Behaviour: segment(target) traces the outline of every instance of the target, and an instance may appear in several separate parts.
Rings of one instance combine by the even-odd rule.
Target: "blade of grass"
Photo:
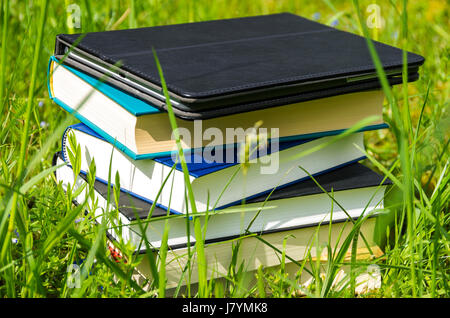
[[[288,160],[294,160],[309,155],[330,145],[342,139],[347,136],[359,131],[363,128],[374,122],[379,119],[379,116],[370,116],[363,119],[353,125],[353,126],[339,134],[334,136],[328,141],[306,150],[299,153],[290,157]]]
[[[129,28],[132,29],[137,27],[136,16],[135,4],[135,0],[129,0],[130,2],[130,13],[128,17],[129,17]]]
[[[161,66],[155,50],[152,48],[155,61],[158,71],[167,106],[168,113],[171,126],[176,142],[181,165],[183,172],[189,200],[193,215],[194,229],[196,240],[199,284],[199,294],[201,297],[205,297],[207,292],[207,271],[206,258],[204,252],[204,243],[202,240],[202,232],[200,220],[196,215],[197,211],[194,195],[190,182],[189,173],[181,144],[180,138],[176,121],[175,115],[174,115],[168,91]]]
[[[168,249],[168,240],[170,228],[170,225],[167,218],[165,221],[163,234],[159,251],[159,256],[160,264],[158,281],[159,279],[159,285],[158,287],[159,291],[158,295],[161,299],[165,297],[166,281],[166,261]],[[169,202],[166,215],[170,215],[170,209],[172,197],[174,181],[174,178],[172,178],[171,188],[170,189]]]

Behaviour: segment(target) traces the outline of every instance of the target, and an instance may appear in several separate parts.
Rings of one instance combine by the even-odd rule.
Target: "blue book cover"
[[[186,153],[187,158],[186,158],[188,170],[190,175],[196,178],[239,164],[238,153],[237,149],[234,149],[233,154],[234,158],[228,162],[224,159],[219,162],[214,161],[210,162],[201,156],[201,152],[195,152],[191,151]],[[78,123],[68,127],[63,135],[63,145],[64,143],[66,132],[70,129],[77,130],[102,140],[106,140],[94,130],[82,123]],[[315,139],[300,139],[298,140],[290,140],[281,142],[278,144],[277,151],[281,151],[313,140]],[[172,167],[175,163],[171,155],[167,155],[151,159],[166,166]],[[274,150],[269,142],[268,146],[264,150],[263,154],[271,154]],[[176,163],[175,170],[182,171],[181,163]],[[255,152],[255,155],[251,156],[249,159],[257,158],[261,152]],[[67,158],[63,159],[68,162]],[[222,153],[225,157],[225,152]]]
[[[200,154],[190,152],[187,158],[187,167],[190,175],[195,178],[199,178],[207,175],[238,164],[237,152],[234,152],[235,157],[233,162],[209,162],[203,158],[202,158]],[[69,126],[63,136],[63,149],[65,148],[64,144],[66,139],[66,135],[69,129],[80,131],[84,133],[104,141],[105,139],[90,128],[82,123],[79,123],[74,125]],[[311,139],[308,140],[302,139],[300,140],[295,140],[280,142],[278,147],[274,150],[269,146],[264,153],[268,154],[273,153],[273,151],[282,151],[295,146],[312,141]],[[328,172],[364,159],[366,157],[362,156],[351,161],[330,167],[328,169],[312,174],[315,176],[324,174]],[[172,167],[175,163],[171,155],[150,159],[168,167]],[[121,188],[121,190],[133,196],[150,203],[154,202],[148,198],[144,197],[129,190]],[[288,186],[308,179],[310,177],[306,176],[304,177],[285,184],[281,184],[276,188],[282,189]],[[258,196],[270,193],[272,189],[248,196],[246,199],[251,199]],[[221,209],[238,203],[241,201],[236,201],[218,207],[215,209]],[[166,210],[169,208],[163,204],[156,203],[156,206]],[[70,165],[69,161],[62,152],[61,158]],[[109,182],[97,176],[96,179],[105,184]],[[176,164],[175,169],[182,172],[182,168],[180,164]],[[170,211],[176,214],[180,214],[180,212],[172,208]],[[81,174],[86,175],[86,171],[81,171]],[[196,156],[200,156],[200,158],[195,158]]]

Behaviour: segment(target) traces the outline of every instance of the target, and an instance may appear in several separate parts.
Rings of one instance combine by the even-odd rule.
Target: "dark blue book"
[[[194,194],[197,211],[205,211],[211,208],[223,208],[238,203],[244,198],[252,198],[269,192],[275,188],[282,188],[307,178],[308,174],[298,167],[301,166],[312,175],[317,175],[358,161],[365,158],[364,153],[363,132],[358,132],[347,136],[333,143],[326,145],[334,136],[318,138],[286,141],[277,144],[271,143],[255,145],[248,150],[246,160],[241,159],[244,149],[240,144],[235,147],[215,148],[210,152],[204,149],[199,152],[193,151],[186,153],[187,168],[189,172],[189,180]],[[69,154],[72,150],[69,140],[73,135],[81,151],[81,173],[86,174],[91,163],[95,160],[97,179],[105,183],[110,180],[114,185],[117,173],[120,178],[120,186],[123,190],[151,203],[156,202],[162,209],[169,209],[175,213],[185,213],[192,210],[186,199],[186,181],[177,156],[171,155],[150,159],[134,160],[82,123],[68,127],[64,134],[62,142],[62,158],[70,165]],[[304,156],[300,154],[316,147],[321,148]],[[158,201],[155,199],[162,188]]]

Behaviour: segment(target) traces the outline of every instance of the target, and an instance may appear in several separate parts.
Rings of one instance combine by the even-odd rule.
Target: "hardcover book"
[[[246,200],[245,205],[238,205],[219,210],[212,210],[201,214],[203,226],[208,219],[204,240],[207,244],[234,238],[251,233],[265,234],[313,226],[329,222],[341,222],[364,215],[374,216],[377,209],[382,209],[385,190],[390,182],[368,168],[356,163],[319,176],[315,179],[322,189],[311,179],[296,183],[281,190],[275,190],[270,196],[264,195]],[[121,191],[118,205],[120,222],[124,226],[119,230],[112,229],[109,233],[114,239],[132,243],[136,248],[136,252],[143,252],[146,248],[142,240],[144,234],[152,248],[156,248],[160,246],[167,218],[168,211],[155,206],[152,216],[148,215],[152,204]],[[182,248],[195,241],[192,219],[181,215],[173,215],[168,218],[170,228],[168,242],[171,249]],[[66,165],[56,169],[56,180],[61,183],[65,190],[70,183],[74,192],[86,184],[85,177],[81,174],[75,178],[71,168]],[[101,182],[96,181],[94,186],[96,206],[95,217],[103,214],[105,209],[111,210],[114,206],[108,206],[108,202],[114,202],[114,198],[108,199],[108,186]],[[75,199],[79,204],[92,199],[86,196],[86,191],[81,191]],[[141,233],[137,218],[149,225],[145,234]],[[59,165],[65,162],[57,155],[54,164]],[[190,235],[187,234],[187,227],[191,227]],[[332,199],[323,190],[331,193]]]
[[[233,259],[236,244],[240,242],[239,251],[235,260],[236,268],[242,266],[247,274],[254,275],[260,266],[266,269],[275,268],[283,262],[283,252],[285,256],[283,264],[285,272],[295,279],[301,265],[305,264],[307,270],[312,264],[306,262],[310,254],[314,263],[318,257],[323,262],[328,259],[315,247],[327,244],[336,252],[342,247],[342,243],[350,233],[353,227],[352,222],[336,222],[332,224],[324,222],[318,225],[287,230],[259,235],[251,235],[237,239],[227,240],[205,245],[205,256],[207,264],[207,277],[212,279],[228,276]],[[166,285],[168,289],[177,287],[178,285],[193,284],[198,282],[198,264],[196,252],[191,246],[192,259],[189,264],[190,273],[182,271],[188,265],[189,259],[188,247],[175,249],[169,249],[166,258],[165,272],[167,280]],[[376,246],[375,231],[377,218],[366,218],[360,228],[360,233],[365,236],[366,242],[360,238],[357,243],[357,261],[366,262],[374,256],[379,257],[384,253]],[[148,258],[142,255],[142,260],[135,269],[133,277],[138,283],[145,284],[152,280]],[[114,244],[114,239],[108,240],[110,250],[118,261],[123,256]],[[312,271],[304,270],[300,279],[304,284],[309,278]],[[351,255],[349,250],[344,261],[351,263]],[[350,274],[350,269],[345,266],[340,267]]]
[[[194,121],[177,118],[177,125],[182,136],[182,147],[187,150],[194,148],[211,147],[225,145],[229,146],[243,141],[250,132],[282,140],[305,139],[338,134],[371,115],[379,118],[364,129],[374,129],[386,127],[382,120],[382,113],[384,94],[379,90],[370,90],[280,106],[209,119]],[[149,158],[167,155],[177,148],[167,113],[148,103],[72,67],[60,63],[53,56],[50,61],[48,86],[50,98],[67,111],[74,114],[77,118],[111,143],[115,145],[134,159]],[[252,130],[259,121],[260,126]]]
[[[280,189],[292,183],[308,178],[308,174],[297,166],[302,166],[309,174],[316,175],[365,159],[363,132],[358,132],[344,137],[337,141],[327,145],[333,137],[331,136],[306,140],[283,141],[278,144],[255,145],[247,150],[248,156],[244,169],[241,164],[246,160],[241,157],[244,147],[229,148],[218,150],[208,156],[207,152],[190,152],[186,157],[189,178],[194,194],[197,211],[205,211],[212,207],[221,208],[240,202],[244,198],[253,197],[269,192],[276,187]],[[63,135],[62,146],[62,159],[70,164],[68,151],[76,152],[70,146],[69,139],[72,134],[80,148],[82,174],[86,174],[92,161],[95,161],[97,178],[105,183],[110,179],[114,183],[117,172],[120,178],[120,185],[123,190],[134,194],[152,203],[159,194],[156,204],[161,207],[167,209],[171,200],[170,209],[175,213],[186,213],[191,210],[185,195],[185,179],[177,156],[168,156],[151,159],[133,160],[86,126],[81,123],[69,127]],[[317,147],[316,151],[303,156],[298,155]],[[160,192],[163,182],[167,179],[166,183]]]

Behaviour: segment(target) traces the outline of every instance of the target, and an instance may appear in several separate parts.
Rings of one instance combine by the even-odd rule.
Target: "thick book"
[[[353,223],[349,222],[324,222],[320,225],[315,225],[269,233],[241,237],[237,239],[227,240],[205,245],[205,255],[207,266],[207,276],[209,280],[221,277],[229,277],[230,267],[234,262],[236,268],[243,268],[247,274],[254,275],[260,266],[266,269],[279,269],[280,264],[284,268],[284,272],[289,274],[292,279],[299,279],[297,274],[302,264],[307,265],[300,278],[301,282],[305,283],[311,276],[312,271],[308,270],[319,257],[322,263],[327,261],[327,255],[324,255],[324,246],[330,246],[335,254],[340,249],[347,236],[351,234]],[[174,288],[180,285],[193,284],[198,282],[198,260],[196,251],[190,247],[191,258],[189,262],[189,252],[187,247],[184,248],[172,249],[167,250],[165,266],[166,288]],[[365,219],[359,229],[359,233],[365,237],[365,241],[360,237],[357,242],[357,261],[366,262],[373,258],[382,256],[382,252],[375,242],[376,217]],[[133,279],[143,286],[153,281],[148,258],[142,255],[141,261],[134,269]],[[107,242],[112,258],[118,261],[128,261],[117,246],[115,239],[111,237]],[[350,263],[352,258],[350,249],[346,254],[344,261]],[[345,265],[340,268],[350,275],[350,267]],[[183,272],[189,263],[190,272]],[[235,248],[238,242],[240,242],[238,254]],[[327,266],[320,266],[325,271]]]
[[[360,150],[364,149],[363,132],[358,132],[344,137],[331,144],[332,136],[313,139],[281,142],[279,144],[255,145],[248,150],[249,155],[243,168],[241,164],[245,162],[239,154],[244,150],[238,147],[222,149],[221,154],[217,148],[214,155],[209,156],[204,152],[191,152],[186,157],[189,179],[194,194],[197,211],[205,211],[212,207],[221,208],[240,202],[242,199],[257,196],[269,192],[275,187],[281,188],[309,177],[299,166],[303,167],[309,174],[316,175],[362,160],[366,155]],[[65,132],[62,141],[62,158],[70,164],[68,152],[75,150],[70,147],[69,139],[72,134],[81,150],[81,172],[86,174],[92,161],[95,161],[97,178],[105,183],[109,180],[115,183],[116,172],[120,178],[120,185],[122,189],[150,202],[155,202],[164,180],[168,178],[156,202],[158,206],[167,209],[171,200],[170,209],[175,213],[185,213],[192,210],[185,195],[186,183],[180,163],[175,164],[177,156],[170,156],[141,160],[133,160],[86,126],[81,123],[68,127]],[[309,151],[315,147],[319,149],[306,155],[299,157],[302,152]]]
[[[288,105],[210,119],[191,121],[178,118],[177,123],[182,140],[182,147],[186,150],[225,145],[231,146],[237,142],[243,142],[249,133],[263,135],[282,140],[303,139],[337,134],[370,116],[379,116],[366,130],[386,127],[382,120],[382,114],[384,95],[379,89],[337,96]],[[160,110],[152,104],[147,103],[72,67],[60,64],[56,57],[51,57],[49,67],[48,85],[50,97],[65,110],[73,114],[81,121],[134,159],[164,156],[176,149],[176,143],[167,113]],[[254,127],[257,122],[261,123],[259,127]]]
[[[124,91],[150,103],[165,112],[167,107],[154,57],[153,50],[156,52],[162,67],[175,114],[184,119],[205,119],[343,94],[380,88],[375,67],[364,37],[321,24],[290,13],[267,15],[113,31],[94,32],[79,34],[59,34],[56,38],[54,56],[65,56],[64,63],[99,78],[106,76],[106,81]],[[375,41],[374,45],[391,85],[402,83],[403,50]],[[407,52],[408,80],[417,80],[419,67],[424,61],[423,56]]]
[[[251,233],[265,234],[312,226],[329,222],[341,222],[363,216],[375,216],[377,209],[383,209],[384,194],[390,181],[384,178],[363,165],[356,163],[316,177],[323,190],[311,179],[300,182],[280,190],[275,190],[270,196],[264,195],[247,200],[245,205],[238,205],[219,210],[212,210],[200,215],[205,232],[204,239],[206,244],[230,239]],[[167,220],[170,227],[168,243],[171,249],[182,248],[191,243],[195,243],[192,218],[180,215],[169,215],[166,210],[155,207],[152,215],[148,217],[152,204],[121,191],[117,208],[122,228],[113,227],[108,234],[115,239],[122,240],[135,246],[138,253],[147,249],[141,238],[145,235],[152,249],[160,247]],[[65,191],[70,183],[73,192],[86,184],[85,177],[81,174],[75,177],[72,169],[65,164],[55,171],[57,182],[61,182]],[[102,215],[107,208],[110,212],[114,207],[114,198],[108,199],[108,186],[97,180],[94,184],[96,208],[94,217]],[[80,204],[86,201],[90,202],[92,197],[86,195],[87,191],[81,191],[74,200]],[[137,217],[144,225],[148,224],[145,234],[141,232]],[[54,164],[59,165],[65,163],[59,156],[55,156]],[[190,228],[189,235],[186,228]]]

